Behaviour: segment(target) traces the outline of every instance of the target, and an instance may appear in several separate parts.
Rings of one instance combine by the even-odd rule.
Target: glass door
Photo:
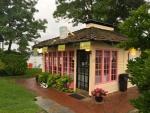
[[[77,50],[77,85],[76,83],[77,87],[77,88],[88,91],[89,89],[89,58],[90,60],[89,55],[90,53],[84,50]]]

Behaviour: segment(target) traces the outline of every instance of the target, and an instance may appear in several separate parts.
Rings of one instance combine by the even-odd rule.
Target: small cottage
[[[128,41],[126,37],[119,33],[114,31],[113,25],[106,23],[90,20],[86,22],[86,28],[81,29],[72,33],[67,34],[67,30],[64,26],[60,31],[60,36],[58,37],[43,41],[33,46],[35,48],[43,48],[43,58],[42,71],[44,72],[57,73],[61,73],[62,77],[64,75],[72,76],[73,82],[70,87],[72,87],[76,92],[76,88],[87,91],[91,96],[91,91],[95,88],[99,87],[104,89],[111,93],[119,90],[119,84],[118,79],[119,75],[126,72],[126,67],[127,61],[130,55],[130,57],[134,58],[134,56],[139,56],[139,53],[133,54],[133,57],[130,51],[126,51],[122,49],[114,47],[119,43],[124,41]],[[132,87],[132,86],[128,81],[128,87]]]

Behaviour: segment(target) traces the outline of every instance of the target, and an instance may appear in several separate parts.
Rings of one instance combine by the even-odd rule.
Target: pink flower
[[[101,95],[98,93],[97,92],[96,97],[99,97]]]
[[[91,91],[91,96],[94,97],[102,97],[107,95],[108,91],[106,91],[101,88],[95,88],[94,91]]]
[[[107,93],[108,93],[108,91],[104,91]]]

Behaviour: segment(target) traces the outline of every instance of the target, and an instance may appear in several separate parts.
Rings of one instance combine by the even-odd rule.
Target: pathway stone
[[[42,108],[49,113],[74,113],[74,112],[65,107],[64,107],[53,101],[45,98],[43,96],[39,96],[35,98],[35,103],[37,104]]]

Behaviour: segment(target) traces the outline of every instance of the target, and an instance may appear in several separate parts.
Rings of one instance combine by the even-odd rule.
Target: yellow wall
[[[126,73],[125,69],[126,71],[127,67],[126,66],[128,58],[128,52],[130,51],[126,51],[122,49],[115,48],[115,46],[112,46],[105,43],[95,43],[94,41],[94,45],[93,43],[92,48],[91,60],[90,64],[91,62],[90,66],[91,64],[90,69],[90,82],[89,80],[90,84],[89,94],[90,96],[90,93],[93,89],[98,87],[102,88],[106,90],[108,90],[109,93],[111,93],[119,90],[119,87],[118,80],[114,82],[111,82],[97,85],[93,84],[95,83],[95,59],[94,61],[95,57],[95,53],[96,49],[113,50],[117,50],[118,52],[118,75],[124,73]],[[130,82],[128,85],[128,87],[132,87],[133,85],[132,86]]]

